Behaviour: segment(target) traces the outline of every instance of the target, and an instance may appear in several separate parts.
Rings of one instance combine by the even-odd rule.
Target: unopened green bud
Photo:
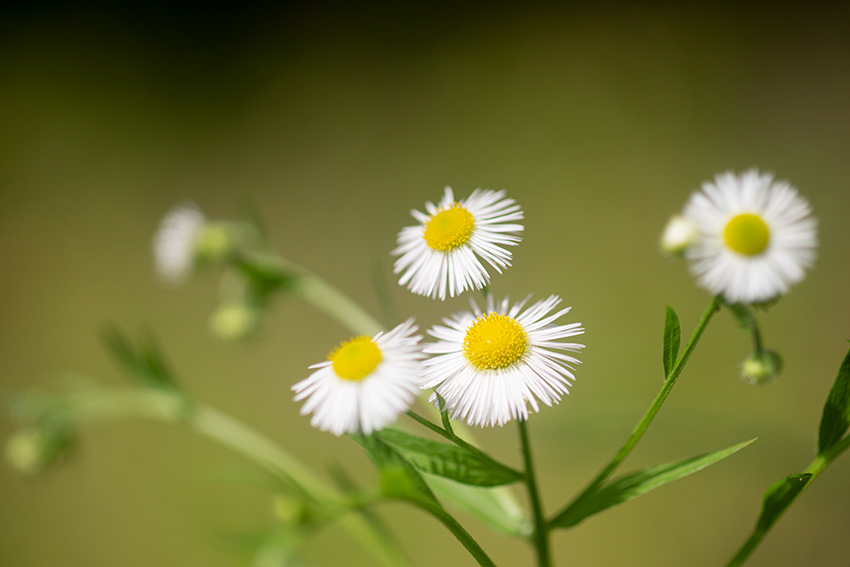
[[[781,371],[783,366],[783,362],[780,356],[774,351],[762,350],[751,355],[745,360],[742,366],[741,375],[742,379],[754,385],[759,385],[769,383],[775,380]]]
[[[216,336],[224,340],[236,340],[246,338],[251,335],[257,330],[260,320],[260,313],[256,308],[245,303],[229,303],[219,306],[213,313],[210,320],[210,330]]]
[[[60,457],[67,452],[70,447],[71,439],[68,435],[59,431],[50,429],[28,428],[15,432],[7,441],[5,449],[7,459],[11,466],[23,473],[33,475],[43,472]]]
[[[698,232],[697,228],[692,221],[681,215],[674,215],[668,222],[664,230],[661,240],[661,247],[665,253],[675,256],[681,256],[696,240],[698,236]]]
[[[274,497],[272,504],[274,514],[277,519],[286,524],[303,524],[310,520],[310,511],[303,501],[288,494],[279,494]]]
[[[238,237],[234,224],[223,222],[209,222],[203,228],[198,235],[194,243],[195,258],[201,264],[209,264],[222,263],[228,261],[236,250],[238,243]]]

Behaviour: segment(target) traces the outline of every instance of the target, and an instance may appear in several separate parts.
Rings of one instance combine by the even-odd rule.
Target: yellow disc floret
[[[367,336],[361,336],[342,343],[327,357],[333,364],[333,369],[336,375],[345,380],[360,381],[373,372],[383,358],[380,348]]]
[[[508,367],[519,361],[526,352],[528,347],[528,338],[524,329],[516,320],[509,316],[495,313],[480,316],[467,330],[463,343],[463,353],[468,362],[478,370],[500,370]]]
[[[760,254],[767,248],[770,238],[770,229],[760,216],[748,213],[742,213],[732,218],[725,227],[724,234],[724,239],[727,246],[734,251],[740,254],[751,256]]]
[[[452,207],[436,213],[428,220],[425,226],[424,237],[429,247],[435,250],[445,252],[461,246],[468,241],[473,231],[475,223],[474,218],[470,212],[456,202]]]

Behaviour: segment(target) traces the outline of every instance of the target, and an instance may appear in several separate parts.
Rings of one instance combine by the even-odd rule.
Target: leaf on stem
[[[376,435],[365,436],[361,434],[351,434],[352,438],[365,448],[379,469],[382,494],[387,497],[413,501],[441,507],[421,476],[407,460],[389,445]]]
[[[850,352],[849,350],[840,367],[836,378],[828,396],[823,412],[819,430],[818,451],[819,455],[827,451],[839,441],[850,426]]]
[[[411,464],[421,471],[449,478],[458,482],[478,486],[498,486],[522,480],[522,474],[488,457],[475,454],[461,447],[418,437],[393,429],[384,429],[376,434],[380,439],[399,453]]]
[[[145,386],[172,390],[176,390],[177,386],[165,364],[159,348],[154,338],[150,336],[140,341],[136,348],[116,327],[109,327],[102,334],[102,339],[105,346],[133,377]]]
[[[676,313],[670,306],[666,306],[666,311],[663,341],[663,366],[665,380],[670,374],[677,361],[681,340],[681,332],[679,319]]]
[[[758,520],[756,527],[756,531],[767,531],[776,521],[784,511],[805,487],[812,475],[811,473],[792,474],[771,485],[766,491],[763,500],[762,512]]]
[[[572,527],[590,516],[637,497],[663,485],[690,475],[735,453],[756,440],[752,439],[725,449],[641,470],[619,478],[595,492],[590,493],[584,498],[577,500],[551,521],[552,527]]]

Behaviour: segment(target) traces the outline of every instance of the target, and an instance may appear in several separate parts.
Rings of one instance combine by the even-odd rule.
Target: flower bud
[[[253,306],[240,302],[222,304],[213,313],[210,319],[210,330],[214,335],[223,340],[237,340],[249,337],[256,331],[260,322],[260,312]]]
[[[752,384],[757,385],[765,384],[774,381],[778,376],[781,371],[783,364],[781,357],[775,351],[762,350],[751,355],[745,360],[742,366],[741,373],[742,379]]]
[[[5,448],[5,453],[7,460],[12,467],[25,474],[32,475],[42,473],[59,458],[69,451],[72,438],[63,432],[54,429],[34,428],[26,428],[15,432],[7,441]]]
[[[696,240],[698,236],[698,231],[694,223],[685,217],[680,215],[674,215],[668,222],[664,230],[661,240],[661,247],[665,253],[675,256],[681,256]]]
[[[238,243],[238,236],[234,227],[231,223],[221,222],[210,222],[205,225],[198,235],[194,243],[194,253],[196,261],[203,265],[221,263],[228,261],[236,250]]]
[[[276,518],[286,524],[306,524],[310,519],[310,510],[301,499],[286,494],[279,494],[274,497],[272,504],[273,511]]]

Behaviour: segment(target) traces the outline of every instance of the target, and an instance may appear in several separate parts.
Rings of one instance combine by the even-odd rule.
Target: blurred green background
[[[801,470],[813,458],[820,410],[850,338],[848,246],[850,239],[850,12],[845,8],[783,5],[677,7],[674,3],[554,6],[509,4],[473,10],[442,2],[424,7],[318,5],[299,8],[259,5],[226,11],[37,2],[0,9],[0,387],[4,394],[49,385],[69,371],[117,385],[125,381],[98,343],[96,332],[112,321],[131,331],[154,329],[188,391],[268,433],[319,470],[341,462],[365,485],[374,481],[370,464],[353,442],[314,431],[292,402],[289,387],[348,333],[324,316],[294,301],[278,301],[260,337],[249,345],[224,344],[209,336],[206,323],[217,297],[217,274],[208,274],[182,289],[164,289],[153,275],[149,240],[165,210],[189,197],[214,218],[233,218],[246,198],[256,204],[282,254],[322,275],[378,314],[370,267],[377,260],[388,270],[396,233],[427,200],[436,200],[447,183],[463,198],[475,187],[506,189],[526,210],[526,232],[511,269],[492,283],[496,295],[560,294],[586,328],[584,362],[570,396],[530,421],[548,511],[579,490],[624,440],[661,385],[660,343],[665,303],[675,307],[688,334],[710,297],[695,286],[684,264],[663,259],[656,246],[663,225],[700,183],[721,171],[759,167],[799,186],[820,219],[821,248],[816,268],[762,320],[766,343],[783,354],[787,366],[778,384],[755,388],[738,380],[738,369],[751,344],[725,312],[715,319],[661,414],[624,469],[636,468],[721,448],[758,435],[759,442],[725,462],[553,536],[558,566],[722,565],[754,526],[764,488],[781,477]],[[0,467],[0,564],[14,567],[196,565],[227,567],[245,563],[216,546],[218,534],[267,526],[274,518],[268,493],[219,480],[222,472],[248,465],[238,457],[184,431],[143,422],[85,429],[76,459],[41,478],[25,478]],[[827,471],[781,521],[749,563],[754,566],[847,564],[850,515],[849,457]],[[437,522],[399,504],[382,509],[418,565],[473,565],[461,547]],[[343,533],[331,528],[310,542],[306,555],[317,565],[372,565],[371,559]],[[393,288],[402,310],[426,326],[467,305],[466,297],[439,303]],[[500,565],[531,565],[530,549],[471,525],[472,532]],[[516,428],[511,426],[480,433],[488,449],[510,463],[519,464]],[[13,428],[5,418],[0,424],[3,439]]]

